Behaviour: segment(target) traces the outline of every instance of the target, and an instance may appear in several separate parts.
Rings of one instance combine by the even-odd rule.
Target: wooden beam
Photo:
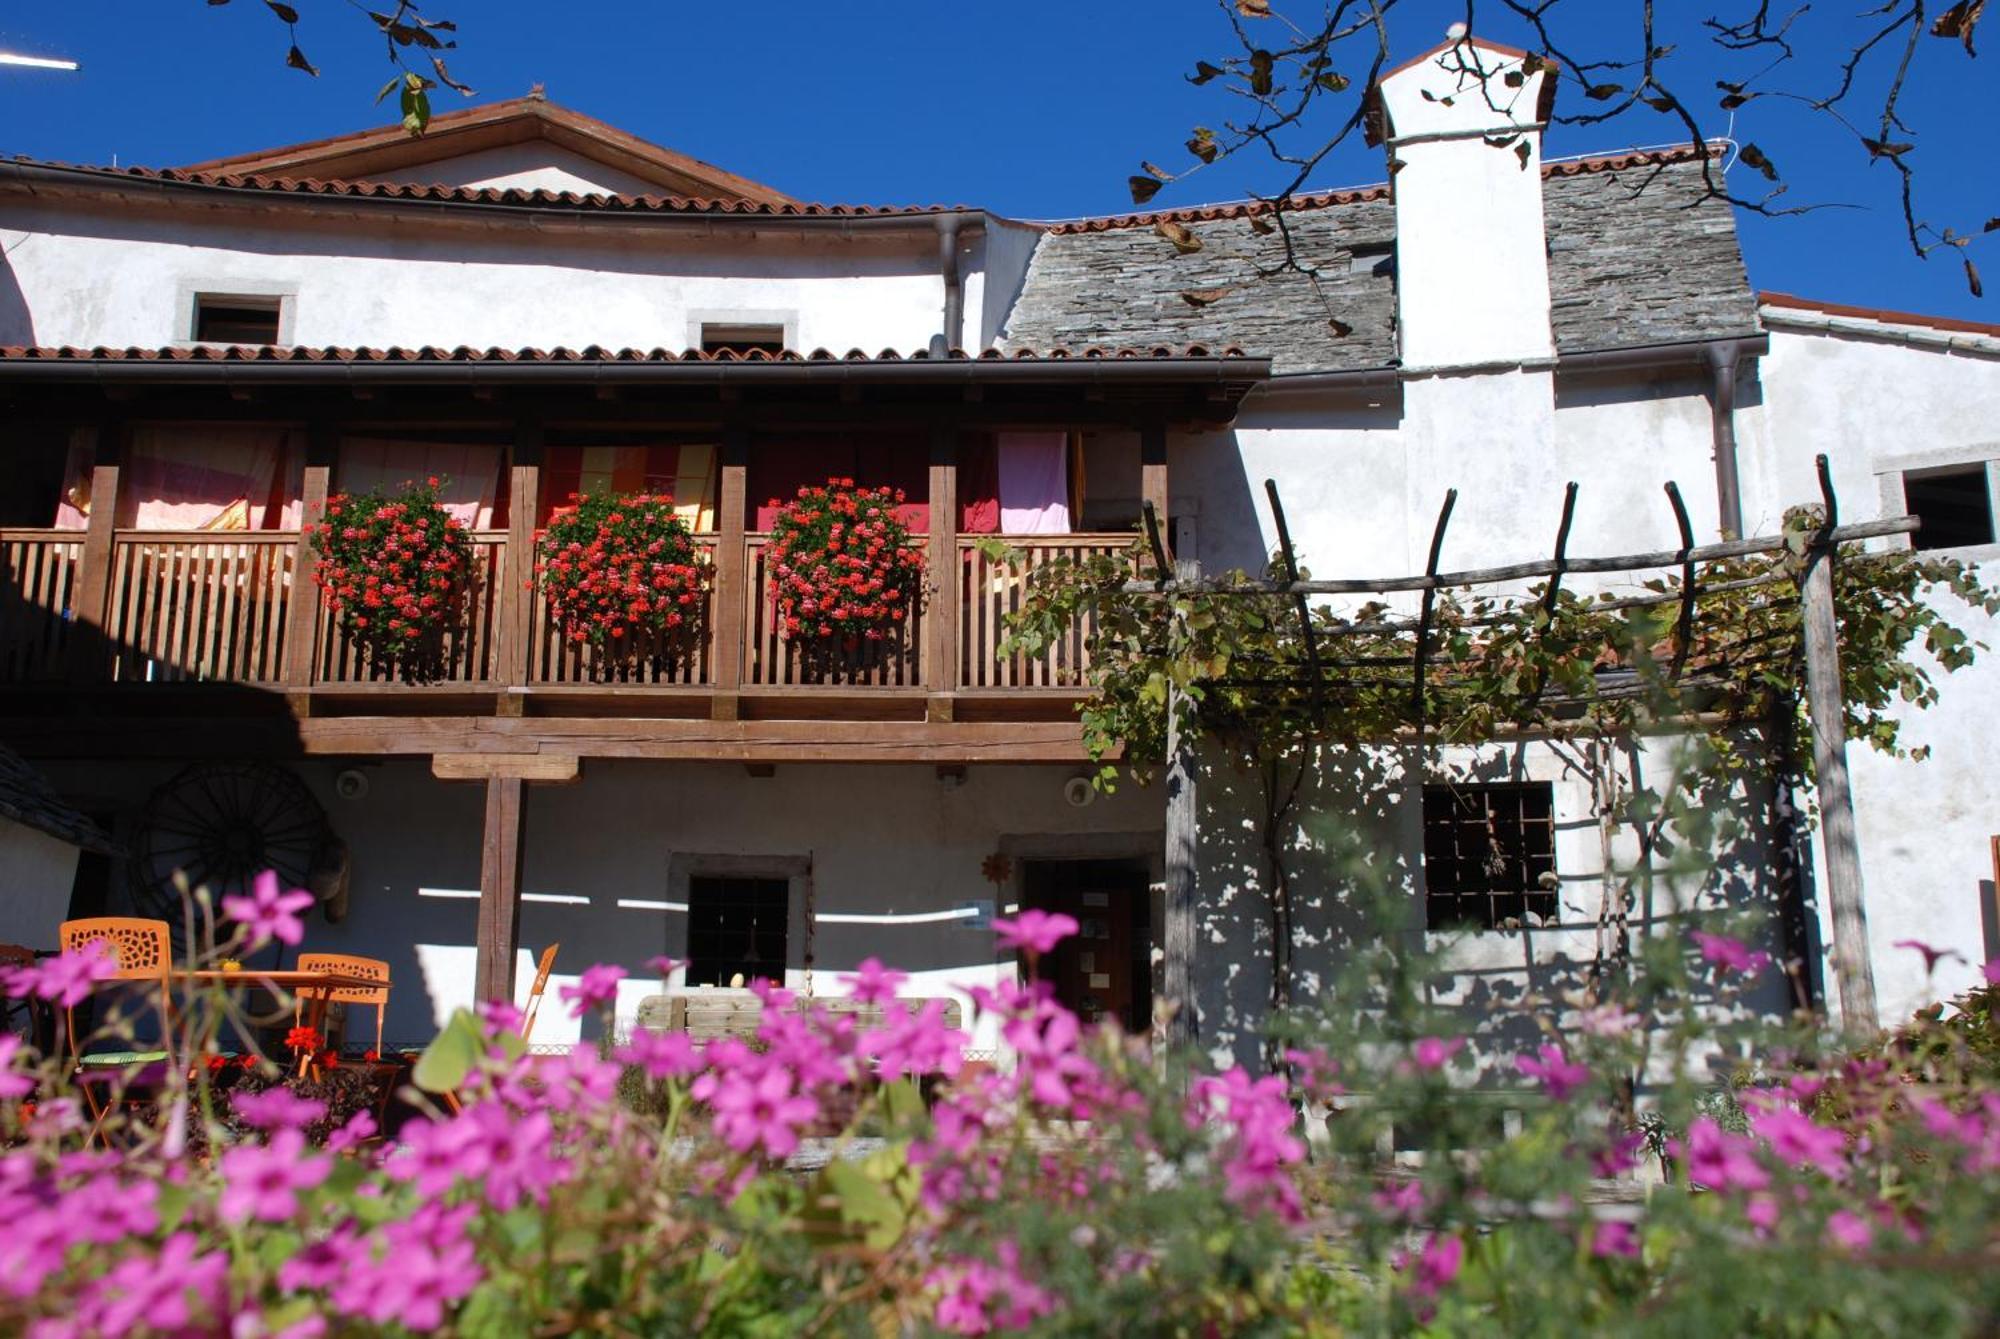
[[[561,783],[575,781],[581,773],[578,755],[554,753],[439,753],[432,757],[433,776],[441,780],[489,780],[495,778],[513,778],[525,781]]]
[[[534,593],[534,551],[544,437],[541,423],[525,418],[516,424],[510,462],[508,535],[499,566],[500,589],[496,597],[498,634],[496,679],[501,685],[517,685],[527,682]],[[518,706],[518,699],[510,695],[502,697],[503,706]]]
[[[1807,687],[1815,776],[1833,932],[1833,957],[1844,1028],[1873,1033],[1879,1025],[1846,746],[1844,711],[1832,575],[1837,549],[1825,542],[1809,553],[1801,590]]]
[[[322,594],[313,573],[317,558],[310,537],[312,529],[323,521],[339,437],[337,424],[319,420],[308,429],[306,462],[302,480],[301,529],[293,560],[293,582],[287,612],[282,678],[288,687],[303,690],[313,681],[317,634],[322,615]]]
[[[1170,527],[1170,488],[1167,465],[1167,434],[1165,425],[1155,422],[1143,426],[1140,433],[1141,453],[1141,503],[1151,503],[1162,527]]]
[[[522,842],[523,781],[518,777],[495,777],[487,779],[476,945],[476,996],[479,1001],[512,1000],[516,949],[519,939],[519,884]]]
[[[1161,934],[1163,996],[1172,1011],[1167,1024],[1167,1044],[1178,1049],[1192,1048],[1199,1040],[1198,1004],[1195,993],[1198,917],[1199,820],[1197,786],[1199,730],[1182,726],[1184,699],[1179,688],[1170,688],[1168,707],[1163,919]],[[1176,563],[1176,579],[1199,579],[1199,564],[1189,557]],[[1169,636],[1182,636],[1178,618]],[[1283,955],[1274,953],[1274,972]]]
[[[748,432],[739,425],[725,430],[721,450],[713,592],[710,604],[711,639],[710,670],[716,692],[711,713],[718,719],[732,719],[739,713],[736,692],[741,685],[744,666],[748,568],[744,535],[747,503]]]
[[[86,530],[80,557],[73,613],[75,619],[67,654],[70,679],[86,681],[109,679],[117,650],[109,641],[110,606],[113,595],[112,571],[115,560],[115,528],[119,497],[120,471],[125,434],[122,423],[111,422],[73,430],[72,446],[88,445],[94,449]]]
[[[931,691],[928,714],[934,720],[950,720],[951,699],[947,695],[958,686],[959,632],[964,585],[957,548],[958,500],[957,476],[958,434],[954,427],[937,427],[932,432],[928,485],[929,535],[927,559],[929,607],[921,624],[924,640],[923,684]]]

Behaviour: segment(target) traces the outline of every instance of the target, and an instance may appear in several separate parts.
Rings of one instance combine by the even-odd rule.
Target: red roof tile
[[[1104,347],[1001,350],[989,349],[975,355],[956,348],[940,359],[921,349],[906,354],[890,349],[872,355],[856,348],[840,355],[821,348],[809,353],[723,350],[715,351],[588,347],[581,349],[436,347],[371,348],[205,344],[161,347],[0,346],[0,361],[199,362],[252,363],[505,363],[800,364],[851,363],[1151,361],[1250,359],[1239,346],[1211,349],[1204,346]]]
[[[1929,328],[1943,331],[2000,337],[2000,324],[1988,323],[1901,311],[1823,302],[1783,293],[1763,291],[1757,294],[1757,302],[1763,306],[1808,311],[1831,316]]]

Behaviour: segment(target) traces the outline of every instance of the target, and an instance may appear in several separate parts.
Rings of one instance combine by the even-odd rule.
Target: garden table
[[[346,973],[322,970],[266,969],[245,967],[233,970],[176,970],[168,973],[169,985],[217,985],[233,989],[262,988],[275,992],[284,991],[298,996],[307,1009],[302,1023],[324,1036],[324,1019],[333,1001],[333,992],[342,989],[376,990],[389,988],[388,980],[360,977]],[[301,1067],[312,1058],[307,1056],[302,1059]]]

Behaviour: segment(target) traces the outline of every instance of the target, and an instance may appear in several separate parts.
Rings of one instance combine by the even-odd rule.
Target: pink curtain
[[[183,530],[287,529],[299,525],[300,459],[288,449],[290,433],[279,427],[140,427],[133,431],[120,476],[117,524],[124,527]],[[89,513],[90,453],[72,449],[54,524],[61,528],[83,528]]]
[[[433,477],[440,479],[440,497],[448,513],[470,529],[491,529],[501,464],[501,447],[493,445],[349,438],[343,440],[331,484],[336,493],[395,492],[407,484]]]
[[[1062,534],[1070,530],[1067,433],[1059,432],[1002,432],[997,435],[1000,529],[1003,534]]]

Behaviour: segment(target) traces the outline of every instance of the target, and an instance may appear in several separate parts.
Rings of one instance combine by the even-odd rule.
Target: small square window
[[[1357,275],[1369,275],[1380,278],[1391,278],[1395,272],[1395,249],[1392,243],[1356,244],[1350,251],[1350,273]]]
[[[1491,785],[1428,786],[1423,789],[1424,859],[1428,927],[1435,930],[1468,928],[1495,929],[1554,922],[1559,907],[1555,882],[1553,788],[1547,783]]]
[[[1912,537],[1913,547],[1920,550],[1944,549],[1990,544],[1995,540],[1993,509],[1985,464],[1979,464],[1947,470],[1905,475],[1903,481],[1906,510],[1921,521],[1921,527]]]
[[[776,878],[695,876],[689,879],[688,911],[689,915],[687,985],[729,986],[739,975],[744,984],[760,979],[782,984],[785,970],[789,913],[789,879]]]
[[[246,345],[276,345],[279,341],[282,298],[218,294],[196,295],[192,336],[198,342]]]
[[[782,353],[785,349],[785,328],[781,325],[704,323],[701,328],[701,350],[707,354],[727,350],[742,353],[760,350],[770,354]]]

